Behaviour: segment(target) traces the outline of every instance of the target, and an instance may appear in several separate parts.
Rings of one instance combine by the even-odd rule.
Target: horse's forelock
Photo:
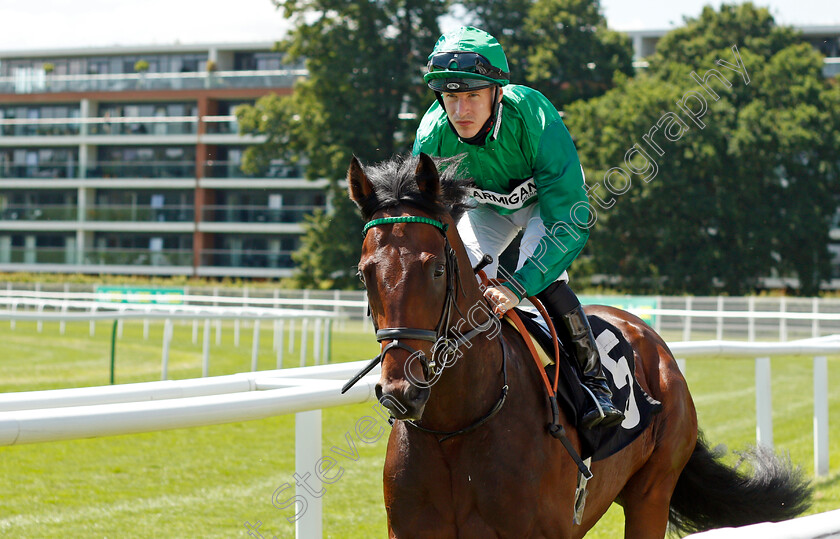
[[[443,169],[440,175],[441,193],[434,199],[420,192],[415,179],[415,173],[419,158],[415,156],[397,156],[389,160],[375,165],[365,167],[365,172],[374,188],[373,193],[359,205],[364,219],[369,220],[379,211],[401,205],[411,205],[437,216],[448,214],[456,221],[470,205],[468,199],[471,180],[462,177],[460,169],[462,157],[446,158],[433,158],[437,168]]]

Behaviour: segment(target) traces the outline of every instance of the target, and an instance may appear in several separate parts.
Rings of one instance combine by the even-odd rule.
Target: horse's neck
[[[484,415],[498,398],[503,384],[501,336],[499,321],[492,318],[491,310],[484,298],[474,274],[462,243],[456,235],[449,240],[458,257],[459,276],[454,291],[457,308],[453,309],[449,327],[457,329],[456,337],[465,335],[478,326],[486,329],[467,342],[460,342],[457,361],[446,368],[431,390],[431,396],[425,410],[423,423],[432,428],[443,430],[460,428]]]

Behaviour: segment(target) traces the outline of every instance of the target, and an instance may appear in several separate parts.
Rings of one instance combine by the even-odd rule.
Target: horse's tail
[[[674,531],[690,533],[721,527],[734,527],[768,521],[781,521],[795,517],[810,506],[812,491],[809,481],[805,479],[800,468],[794,468],[788,458],[782,459],[776,456],[772,450],[759,446],[751,447],[741,454],[741,460],[732,469],[721,461],[725,450],[720,451],[710,450],[699,432],[697,444],[677,483],[671,499],[669,521]],[[746,461],[752,466],[752,474],[739,471],[739,466]]]

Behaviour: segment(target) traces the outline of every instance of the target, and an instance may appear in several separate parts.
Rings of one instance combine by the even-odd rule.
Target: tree
[[[481,26],[495,36],[505,48],[510,63],[512,80],[533,86],[546,95],[559,110],[575,101],[601,95],[613,86],[616,72],[631,76],[633,52],[628,36],[608,29],[598,0],[469,0],[463,3],[470,11],[474,23]]]
[[[243,169],[253,174],[263,170],[275,159],[304,165],[307,179],[327,178],[335,185],[344,175],[353,154],[365,162],[379,161],[406,150],[419,120],[411,121],[401,119],[400,112],[419,112],[429,103],[421,77],[426,55],[439,35],[437,19],[445,10],[446,0],[274,0],[294,26],[287,38],[277,44],[277,50],[284,52],[288,63],[304,61],[310,75],[297,81],[292,96],[269,96],[262,98],[252,107],[241,107],[237,112],[241,133],[267,136],[266,142],[248,149],[243,158]],[[333,211],[314,215],[307,220],[303,251],[297,258],[299,278],[305,281],[308,275],[321,275],[318,286],[358,286],[353,267],[358,262],[361,224],[352,206],[340,201],[347,195],[334,188]],[[331,220],[344,225],[335,227]],[[314,266],[329,263],[329,267]]]
[[[833,196],[838,186],[837,131],[839,114],[837,85],[821,78],[822,57],[788,28],[776,28],[767,10],[746,4],[704,9],[699,19],[691,19],[661,40],[648,73],[622,81],[603,96],[568,108],[566,119],[587,170],[587,183],[594,188],[591,200],[599,218],[590,240],[599,272],[620,276],[624,287],[638,292],[707,294],[718,291],[740,295],[758,286],[763,276],[798,276],[803,294],[817,294],[820,282],[829,277],[828,230],[837,202]]]

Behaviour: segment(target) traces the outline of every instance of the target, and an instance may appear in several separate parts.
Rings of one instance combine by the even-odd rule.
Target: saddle
[[[638,437],[647,427],[655,414],[662,410],[662,404],[648,395],[639,385],[635,378],[635,366],[633,348],[616,327],[597,316],[588,316],[601,358],[605,376],[612,392],[614,405],[625,412],[625,420],[620,424],[611,428],[577,429],[582,445],[581,458],[599,460],[606,458],[622,449]],[[547,366],[556,361],[559,365],[560,379],[557,385],[557,400],[574,426],[578,427],[578,419],[590,398],[581,383],[581,376],[576,361],[572,361],[568,351],[572,349],[568,335],[559,332],[559,352],[562,357],[558,361],[553,356],[554,346],[548,328],[540,322],[537,314],[518,308],[514,308],[524,327],[538,344],[536,348],[546,373],[553,385],[555,368]]]

